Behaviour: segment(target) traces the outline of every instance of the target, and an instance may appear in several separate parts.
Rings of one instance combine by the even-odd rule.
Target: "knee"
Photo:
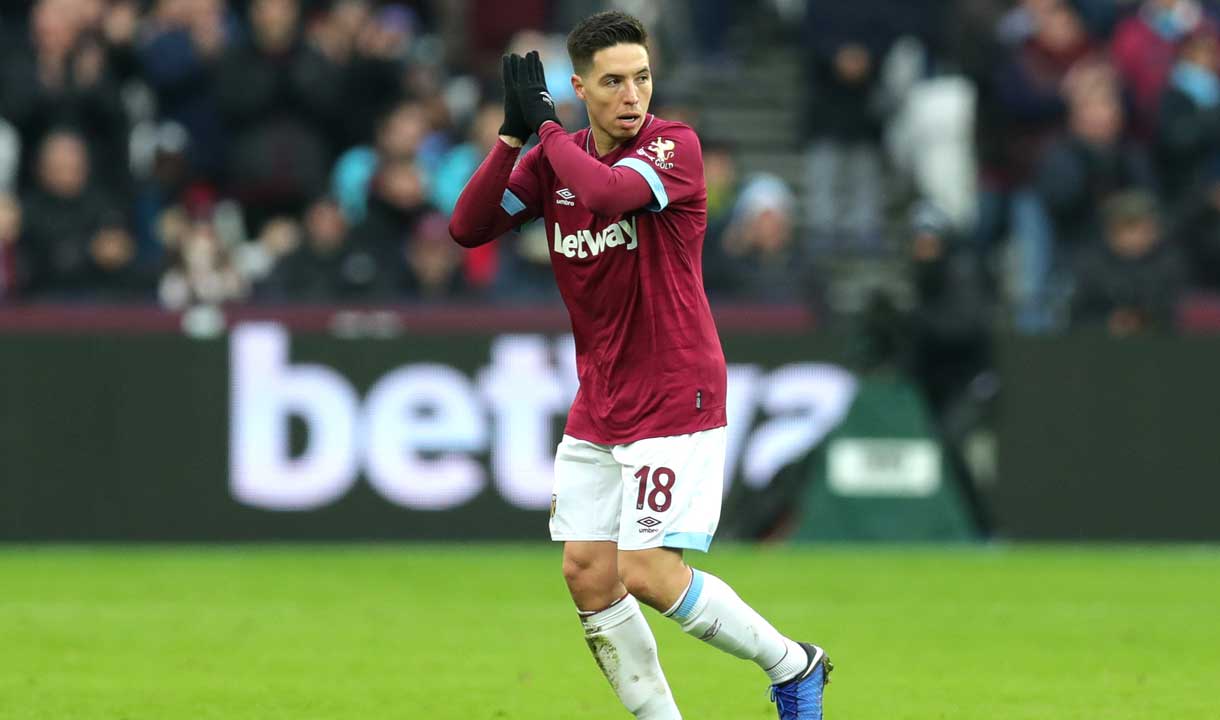
[[[569,587],[581,585],[593,575],[596,564],[592,558],[569,555],[564,555],[562,569],[563,576]]]
[[[566,583],[571,590],[613,588],[617,583],[614,552],[604,553],[565,552],[562,565],[562,572]]]

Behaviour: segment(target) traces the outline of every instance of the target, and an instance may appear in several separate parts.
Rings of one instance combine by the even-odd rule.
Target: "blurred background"
[[[1201,0],[619,0],[415,0],[43,0],[2,4],[0,29],[0,539],[544,539],[553,454],[576,383],[567,318],[551,277],[545,229],[535,224],[470,252],[447,236],[448,212],[495,137],[501,118],[500,53],[540,49],[567,129],[587,124],[569,84],[564,35],[581,17],[612,6],[639,15],[651,32],[655,114],[691,124],[702,138],[709,205],[703,271],[730,365],[730,440],[722,537],[811,540],[1220,539],[1220,453],[1215,452],[1220,385],[1220,8]]]

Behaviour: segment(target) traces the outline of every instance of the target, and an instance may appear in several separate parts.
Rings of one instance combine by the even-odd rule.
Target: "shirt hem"
[[[577,439],[601,445],[623,445],[641,440],[689,434],[727,426],[727,418],[723,418],[723,408],[708,408],[711,413],[719,411],[722,419],[711,420],[693,424],[629,434],[621,436],[609,435],[601,435],[595,432],[565,427],[564,434],[569,435]]]

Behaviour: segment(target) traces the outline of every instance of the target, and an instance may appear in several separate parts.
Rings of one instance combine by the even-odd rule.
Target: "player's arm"
[[[598,215],[619,215],[646,206],[654,194],[645,178],[625,167],[608,167],[584,152],[567,134],[559,123],[546,85],[544,70],[537,52],[530,52],[525,57],[511,56],[507,72],[511,79],[509,83],[515,88],[519,106],[526,127],[537,131],[543,151],[557,177],[580,198],[583,205]]]
[[[548,161],[558,177],[581,201],[588,209],[599,215],[619,215],[647,206],[653,198],[655,192],[642,174],[626,165],[607,166],[589,155],[555,122],[545,122],[539,129],[541,145]]]
[[[457,243],[466,247],[475,247],[486,243],[537,216],[537,181],[533,170],[537,153],[532,151],[514,168],[521,147],[512,147],[502,139],[497,141],[459,196],[449,223],[450,234]]]
[[[455,241],[468,248],[482,245],[537,216],[539,191],[535,172],[537,153],[531,152],[516,166],[516,160],[530,131],[525,124],[516,94],[508,55],[502,58],[505,93],[505,117],[499,133],[500,137],[460,194],[450,221],[449,230]]]

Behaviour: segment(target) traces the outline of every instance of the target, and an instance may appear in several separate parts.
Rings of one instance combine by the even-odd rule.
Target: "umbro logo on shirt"
[[[576,195],[567,188],[563,188],[555,192],[559,198],[556,202],[562,205],[575,206],[574,199]]]

